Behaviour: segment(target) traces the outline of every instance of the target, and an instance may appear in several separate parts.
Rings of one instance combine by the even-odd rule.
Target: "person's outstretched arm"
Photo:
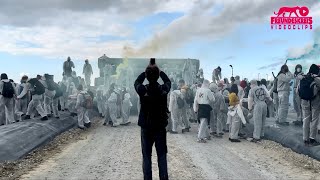
[[[146,93],[146,88],[143,84],[143,83],[145,79],[145,72],[144,72],[140,74],[135,81],[134,86],[136,91],[139,95],[140,96],[144,96]]]

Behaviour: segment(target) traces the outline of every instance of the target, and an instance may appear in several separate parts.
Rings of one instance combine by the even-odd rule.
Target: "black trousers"
[[[141,142],[143,161],[143,168],[144,180],[152,180],[152,150],[153,144],[155,144],[157,155],[158,160],[159,176],[160,180],[167,180],[168,178],[167,161],[167,144],[166,133],[167,133],[165,128],[158,130],[145,129],[141,128]]]

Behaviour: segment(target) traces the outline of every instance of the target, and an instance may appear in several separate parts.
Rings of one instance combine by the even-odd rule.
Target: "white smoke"
[[[319,2],[315,1],[306,1],[302,2],[298,0],[286,1],[288,0],[279,0],[275,1],[265,0],[255,0],[253,4],[253,0],[229,1],[218,1],[209,0],[205,1],[197,1],[192,9],[183,16],[174,21],[166,28],[160,32],[156,33],[141,46],[138,48],[134,48],[126,45],[123,50],[125,56],[133,57],[148,56],[158,56],[165,53],[169,54],[176,51],[182,45],[195,39],[213,40],[221,38],[232,31],[240,25],[247,23],[267,23],[270,16],[282,6],[287,6],[300,5],[312,7]],[[220,11],[218,7],[224,7]]]

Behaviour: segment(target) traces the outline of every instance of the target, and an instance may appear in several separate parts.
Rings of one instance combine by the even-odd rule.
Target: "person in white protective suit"
[[[105,100],[103,90],[103,86],[102,86],[98,87],[98,88],[96,92],[96,96],[97,102],[98,111],[101,117],[104,118],[105,116]]]
[[[109,106],[110,107],[108,100],[113,92],[114,92],[115,88],[115,84],[113,83],[112,83],[109,88],[108,90],[104,95],[105,99],[104,103],[106,104],[104,104],[105,110],[105,120],[103,124],[104,126],[111,125],[112,127],[113,123],[112,120],[110,116]]]
[[[220,92],[218,87],[215,83],[211,83],[209,87],[213,94],[215,99],[214,103],[211,105],[213,108],[212,112],[211,110],[210,123],[210,134],[216,137],[221,138],[224,133],[223,132],[223,126],[222,121],[224,112],[225,113],[227,113],[227,107],[225,103],[225,100],[223,96]]]
[[[104,75],[104,84],[107,89],[110,87],[111,81],[111,76],[113,73],[113,69],[112,65],[108,64],[107,63],[103,69]]]
[[[57,88],[55,91],[55,95],[52,100],[52,108],[53,116],[57,119],[61,118],[60,117],[60,114],[58,108],[59,100],[61,96],[62,98],[63,94],[63,93],[58,84],[56,84],[56,88]]]
[[[231,93],[230,95],[229,93],[229,100],[228,115],[227,124],[229,124],[229,140],[232,142],[241,142],[239,139],[239,133],[241,125],[242,122],[244,126],[246,124],[246,120],[244,116],[242,106],[241,108],[240,102],[238,97],[235,93]]]
[[[290,86],[290,82],[293,78],[293,75],[289,70],[287,65],[283,65],[281,68],[281,70],[278,75],[277,78],[278,79],[277,86],[278,95],[279,99],[278,122],[280,125],[289,125],[289,122],[287,122],[287,117],[289,108],[289,104]]]
[[[47,114],[43,108],[42,103],[43,96],[45,92],[45,88],[41,82],[37,79],[35,78],[29,79],[26,87],[28,88],[24,88],[23,92],[17,97],[18,99],[22,98],[25,94],[27,94],[30,89],[32,96],[32,100],[29,102],[27,112],[25,118],[26,120],[31,118],[31,115],[35,115],[34,114],[36,110],[40,115],[42,117],[41,120],[48,120]]]
[[[73,78],[69,78],[68,80],[67,93],[68,97],[67,104],[68,109],[71,114],[72,118],[73,117],[77,115],[75,107],[76,103],[76,100],[78,92],[76,87],[72,79]]]
[[[191,75],[192,69],[191,60],[187,60],[184,65],[183,70],[183,78],[188,86],[191,86],[193,84],[192,73]]]
[[[235,79],[234,85],[235,83],[238,87],[238,91],[237,96],[238,96],[240,101],[242,101],[243,97],[244,99],[245,94],[244,90],[240,85],[240,77],[238,76],[236,76]]]
[[[67,61],[64,62],[63,67],[63,75],[68,76],[66,77],[71,77],[72,72],[72,68],[75,68],[73,61],[72,62],[70,56],[69,58],[68,56]]]
[[[0,125],[15,123],[14,114],[14,100],[16,97],[17,93],[15,88],[14,83],[10,82],[8,78],[7,74],[3,73],[2,75],[1,73],[0,90]]]
[[[250,112],[253,112],[254,125],[254,129],[252,142],[257,142],[261,140],[264,136],[264,128],[266,120],[267,112],[267,106],[266,101],[272,102],[272,100],[268,92],[262,87],[257,85],[257,81],[252,79],[251,84],[251,88],[249,92],[248,99],[248,107]]]
[[[235,76],[235,79],[234,84],[240,85],[240,76],[236,75],[238,76]]]
[[[84,106],[85,102],[85,95],[88,94],[86,90],[85,92],[82,85],[79,85],[77,89],[79,92],[77,96],[76,104],[75,107],[77,111],[78,115],[78,127],[81,129],[85,129],[85,127],[89,128],[91,125],[91,123],[88,114],[88,109]]]
[[[223,95],[225,102],[226,106],[228,106],[229,102],[229,92],[227,88],[227,85],[224,85],[221,81],[218,85],[219,90],[222,95]],[[222,128],[224,132],[229,132],[229,128],[227,124],[227,109],[225,113],[224,111],[222,114]]]
[[[271,97],[269,90],[267,88],[267,83],[266,79],[261,79],[260,84],[261,82],[260,87],[262,87],[264,89],[267,94],[268,97]],[[268,98],[266,98],[266,101],[265,101],[267,105],[267,115],[269,112],[269,116],[266,117],[270,117],[271,115],[270,111],[269,110],[269,109],[274,108],[273,105],[273,101],[269,101],[271,100]]]
[[[117,104],[116,102],[117,106],[117,119],[120,119],[122,114],[122,100],[123,102],[122,96],[123,98],[122,93],[123,93],[119,87],[115,89],[117,90],[115,91],[117,95]]]
[[[180,89],[182,90],[175,90],[170,93],[169,111],[170,111],[171,118],[172,124],[172,128],[170,132],[173,134],[178,134],[177,129],[180,125],[182,129],[182,133],[187,132],[188,132],[190,127],[189,122],[186,115],[185,107],[179,107],[178,102],[178,98],[186,107],[186,105],[183,93],[185,93],[185,89]],[[188,125],[188,127],[185,126]]]
[[[194,96],[196,94],[197,88],[197,84],[193,84],[189,89],[191,92],[193,97],[192,98],[192,104],[189,105],[188,103],[188,108],[189,106],[191,107],[187,109],[187,116],[189,120],[189,122],[197,122],[196,118],[197,120],[197,118],[193,108]]]
[[[29,92],[28,92],[19,99],[17,99],[15,106],[15,114],[20,116],[21,117],[25,116],[27,112],[28,105],[30,98]],[[16,92],[17,90],[18,94],[17,96],[21,95],[24,89],[27,88],[27,84],[28,76],[23,76],[21,80],[21,84],[17,86]]]
[[[131,107],[132,107],[132,104],[130,100],[130,95],[127,91],[124,96],[124,99],[122,103],[122,117],[123,121],[122,121],[121,125],[127,125],[131,123],[129,120]]]
[[[278,116],[279,108],[279,100],[277,88],[277,77],[274,78],[276,79],[274,79],[272,87],[269,92],[271,93],[269,94],[272,94],[273,101],[274,111],[275,109],[274,113],[274,116],[276,120],[277,123],[279,120]]]
[[[302,112],[303,116],[303,138],[305,145],[309,146],[310,145],[314,146],[319,144],[320,143],[316,141],[317,131],[317,127],[319,122],[320,108],[320,79],[319,74],[320,70],[318,66],[314,64],[312,64],[307,75],[301,80],[299,86],[298,84],[297,92],[299,95],[301,99]],[[305,100],[310,96],[311,96],[310,100]]]
[[[53,76],[48,74],[45,74],[44,77],[44,82],[43,84],[45,88],[44,101],[44,109],[48,117],[51,117],[53,111],[51,107],[52,106],[53,98],[54,97],[56,92],[55,91],[55,84],[53,80]]]
[[[110,96],[107,101],[108,103],[108,107],[110,118],[112,122],[112,127],[117,127],[119,125],[117,121],[117,104],[118,96],[116,92],[114,91],[112,91],[110,95]]]
[[[214,96],[209,88],[209,82],[208,80],[204,80],[202,86],[202,87],[197,90],[194,102],[194,110],[198,115],[198,120],[200,120],[200,125],[198,135],[198,142],[203,143],[207,142],[205,141],[211,139],[210,136],[208,126],[208,122],[210,119],[210,113],[212,109],[211,105],[215,100]]]
[[[59,81],[59,85],[61,90],[63,94],[62,95],[59,99],[61,108],[61,111],[63,111],[67,110],[67,102],[68,96],[67,87],[68,85],[67,78],[65,75],[60,83]]]
[[[86,59],[85,62],[83,69],[83,73],[85,76],[85,82],[87,87],[90,87],[91,83],[91,76],[93,73],[92,67],[91,64],[90,65],[88,59]]]
[[[294,79],[294,85],[293,98],[293,102],[294,108],[297,114],[297,118],[296,121],[292,122],[296,125],[303,125],[302,116],[301,99],[298,94],[297,90],[298,84],[299,86],[300,81],[303,77],[302,67],[299,63],[295,68]]]
[[[186,85],[184,80],[182,78],[178,83],[178,90],[184,90],[179,92],[181,92],[181,98],[182,98],[184,102],[184,106],[183,107],[179,109],[179,113],[182,119],[182,123],[183,123],[185,128],[184,129],[183,131],[185,132],[189,132],[190,128],[189,116],[188,118],[187,113],[190,109],[194,109],[190,105],[191,104],[193,103],[194,97],[190,97],[189,100],[189,104],[188,103],[186,100],[187,100],[187,91],[190,90]],[[192,103],[190,103],[190,101],[191,99]]]
[[[222,79],[221,72],[221,68],[218,66],[217,68],[213,70],[212,77],[212,81],[217,84],[219,83],[220,79]]]

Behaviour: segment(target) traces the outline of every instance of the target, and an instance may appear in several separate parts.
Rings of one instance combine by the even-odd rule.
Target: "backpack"
[[[189,104],[193,104],[194,102],[194,98],[192,90],[189,88],[188,88],[186,92],[186,103]]]
[[[41,95],[45,93],[45,88],[41,82],[37,80],[36,84],[35,82],[34,94],[39,95]]]
[[[55,82],[51,80],[46,80],[47,88],[49,91],[54,91],[56,88]]]
[[[278,78],[275,78],[273,83],[274,85],[273,91],[274,93],[278,93],[277,88]]]
[[[64,93],[66,92],[67,88],[67,86],[63,83],[61,83],[60,86],[61,91]]]
[[[179,109],[182,109],[184,107],[185,103],[183,99],[179,96],[177,99],[177,104]]]
[[[2,96],[6,98],[13,98],[13,97],[15,93],[14,88],[11,82],[3,82],[3,85]]]
[[[55,94],[54,99],[61,97],[63,94],[63,92],[58,84],[55,83]]]
[[[314,87],[315,85],[314,78],[309,75],[307,76],[306,76],[300,81],[299,94],[299,95],[301,99],[309,101],[313,100],[316,96],[314,93]]]
[[[93,107],[93,99],[89,93],[82,93],[82,94],[84,97],[84,101],[82,103],[82,107],[86,108],[87,109],[92,109]]]

